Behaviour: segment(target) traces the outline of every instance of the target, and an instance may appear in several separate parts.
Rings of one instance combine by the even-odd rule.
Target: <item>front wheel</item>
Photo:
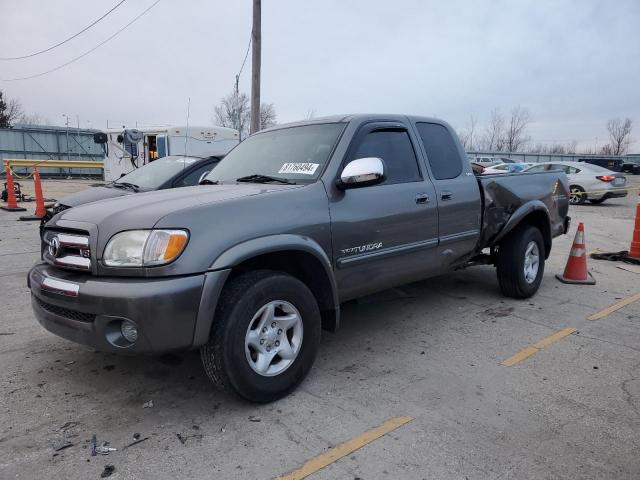
[[[224,290],[220,298],[209,341],[201,350],[201,357],[204,368],[212,382],[223,389],[237,394],[247,400],[257,402],[269,402],[287,395],[305,378],[313,363],[319,346],[321,325],[319,309],[314,296],[305,284],[288,274],[270,271],[256,271],[243,274],[231,280]]]
[[[577,205],[585,204],[583,203],[587,200],[587,196],[584,189],[577,185],[570,185],[570,195],[569,200],[570,204]]]
[[[522,299],[530,297],[537,292],[543,277],[545,261],[545,249],[542,234],[538,228],[528,225],[524,225],[517,228],[504,239],[500,244],[497,259],[497,274],[500,287],[505,296]]]

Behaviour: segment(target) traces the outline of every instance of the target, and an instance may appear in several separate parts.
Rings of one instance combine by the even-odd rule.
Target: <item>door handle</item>
[[[416,195],[415,200],[416,204],[425,204],[429,203],[430,199],[429,195],[425,193],[421,193]]]
[[[441,200],[446,201],[451,200],[453,196],[452,192],[448,191],[442,191],[441,194]]]

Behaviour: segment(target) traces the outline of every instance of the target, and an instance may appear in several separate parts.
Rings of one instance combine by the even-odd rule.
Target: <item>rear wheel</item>
[[[542,234],[538,228],[528,225],[524,225],[517,228],[504,239],[500,244],[497,259],[497,274],[500,287],[505,296],[516,298],[529,298],[537,292],[543,277],[545,261],[545,249]]]
[[[582,204],[586,201],[587,197],[585,191],[582,187],[573,184],[570,188],[570,199],[569,197],[570,204]]]
[[[205,371],[216,386],[254,402],[270,402],[288,394],[305,378],[313,363],[319,346],[321,323],[319,309],[314,296],[305,284],[290,275],[271,271],[256,271],[243,274],[232,280],[221,295],[209,341],[201,350],[201,358]]]

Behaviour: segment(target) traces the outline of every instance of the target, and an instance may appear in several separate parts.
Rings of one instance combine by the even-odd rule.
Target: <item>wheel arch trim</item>
[[[545,257],[548,257],[552,240],[550,213],[546,205],[541,200],[532,200],[519,207],[510,217],[500,233],[495,237],[492,243],[496,244],[517,227],[522,224],[525,219],[533,214],[539,215],[543,213],[546,222],[541,232],[545,246]]]
[[[331,310],[327,315],[323,314],[323,328],[330,331],[335,331],[339,327],[340,315],[340,305],[337,287],[329,258],[320,245],[311,238],[293,234],[277,234],[249,240],[238,244],[228,249],[218,256],[209,268],[206,274],[194,338],[194,347],[202,346],[208,339],[219,296],[233,268],[248,260],[268,254],[295,251],[309,254],[322,265],[325,277],[330,287]]]

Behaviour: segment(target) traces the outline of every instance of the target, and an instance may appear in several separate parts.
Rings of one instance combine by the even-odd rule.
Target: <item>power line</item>
[[[95,25],[106,17],[124,3],[127,0],[122,0],[99,18],[83,29],[77,33],[58,43],[46,49],[35,52],[21,56],[13,57],[0,57],[1,61],[16,60],[30,58],[52,50],[66,43],[75,38],[89,29]]]
[[[252,34],[250,34],[249,42],[247,48],[244,59],[242,63],[242,65],[237,75],[238,79],[239,78],[244,68],[250,49],[252,41]]]
[[[109,37],[91,49],[67,62],[52,69],[33,75],[9,79],[4,79],[0,80],[4,82],[8,82],[24,80],[36,78],[59,70],[69,65],[91,53],[114,38],[144,15],[156,5],[160,2],[160,0],[156,0],[153,4],[146,9],[132,20]]]

